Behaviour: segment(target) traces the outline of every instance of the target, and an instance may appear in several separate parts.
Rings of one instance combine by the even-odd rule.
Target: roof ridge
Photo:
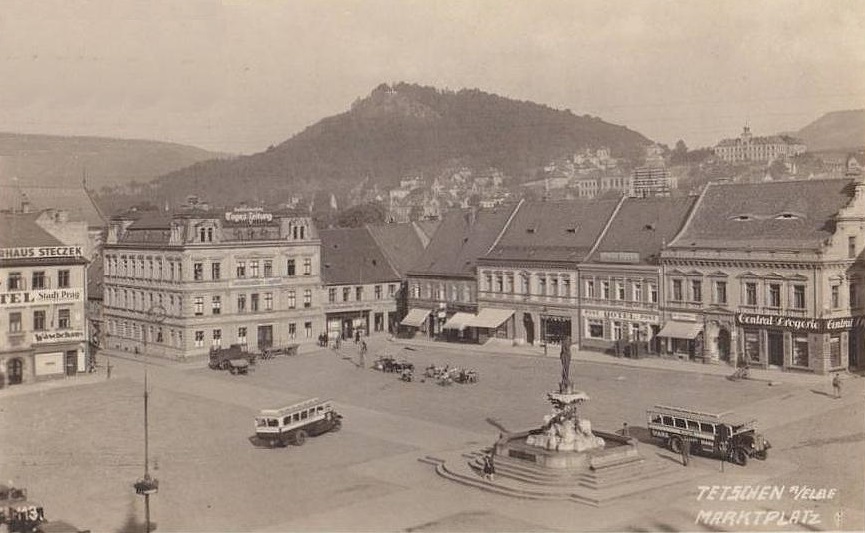
[[[371,231],[369,227],[371,225],[367,224],[362,228],[366,230],[381,253],[387,262],[392,271],[398,276],[396,277],[403,277],[399,270],[395,265],[393,259],[388,252],[387,247],[380,242],[376,236],[375,232]]]

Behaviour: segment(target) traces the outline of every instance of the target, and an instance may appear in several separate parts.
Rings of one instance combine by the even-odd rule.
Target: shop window
[[[797,335],[793,337],[793,342],[792,365],[799,367],[809,367],[809,354],[808,337],[805,335]]]
[[[683,293],[682,280],[676,279],[672,281],[672,292],[671,299],[674,301],[683,301]]]
[[[775,283],[771,283],[768,287],[768,300],[767,307],[780,308],[781,306],[781,288],[780,284]]]
[[[745,283],[745,295],[746,305],[751,306],[757,306],[757,288],[756,283],[752,282]]]
[[[806,305],[805,298],[805,285],[793,285],[793,307],[796,309],[804,309]]]
[[[604,325],[603,321],[599,320],[588,320],[588,334],[590,338],[600,339],[604,339]]]
[[[715,281],[715,303],[723,305],[727,304],[727,283],[724,281]]]
[[[57,283],[58,288],[70,288],[70,270],[59,270],[58,273],[58,285]]]
[[[833,368],[837,368],[842,365],[841,348],[841,336],[838,334],[831,335],[829,340],[830,346],[830,366]]]
[[[760,352],[759,331],[748,331],[747,329],[744,333],[744,354],[747,361],[755,363],[760,363]]]

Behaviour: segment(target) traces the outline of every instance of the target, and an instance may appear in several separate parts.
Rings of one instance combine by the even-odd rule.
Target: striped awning
[[[452,329],[463,330],[476,316],[469,313],[457,312],[447,320],[443,327],[445,329]]]
[[[414,327],[420,327],[426,320],[431,311],[430,309],[418,308],[412,308],[400,324],[402,325]]]
[[[480,310],[477,316],[473,317],[467,326],[482,328],[497,328],[514,314],[515,310],[503,309],[485,308]]]
[[[688,322],[668,321],[657,335],[657,336],[684,339],[694,339],[702,330],[704,326],[700,323]]]

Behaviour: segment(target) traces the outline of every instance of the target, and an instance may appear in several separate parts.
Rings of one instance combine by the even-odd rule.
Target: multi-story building
[[[392,332],[397,322],[396,312],[401,282],[400,275],[382,251],[368,228],[322,229],[319,233],[322,246],[322,280],[325,292],[324,309],[328,339],[349,339],[372,334],[384,334]]]
[[[320,292],[320,241],[310,218],[287,212],[269,212],[262,209],[241,207],[223,213],[214,210],[186,209],[170,215],[158,212],[144,212],[135,220],[122,217],[111,222],[104,253],[104,316],[108,348],[132,351],[146,349],[150,352],[178,358],[204,354],[212,347],[242,344],[253,350],[293,343],[314,342],[319,332],[324,331],[324,318]]]
[[[708,184],[683,228],[662,253],[663,328],[658,335],[665,338],[664,351],[673,355],[712,363],[725,362],[824,373],[849,367],[862,368],[865,318],[865,265],[862,258],[865,223],[865,185],[858,180],[840,179],[736,184]]]
[[[530,344],[557,344],[566,339],[574,340],[579,317],[578,301],[579,295],[577,265],[588,256],[623,199],[590,201],[524,202],[518,207],[510,222],[487,254],[478,259],[478,327],[489,331],[487,335]]]
[[[766,162],[781,158],[796,156],[805,152],[807,148],[803,141],[786,135],[780,135],[764,137],[755,137],[751,134],[750,127],[746,125],[739,138],[729,138],[721,140],[714,148],[715,155],[721,160],[732,163],[749,162],[753,161],[760,162]]]
[[[639,343],[641,350],[657,351],[656,336],[660,329],[660,253],[663,245],[678,233],[695,201],[693,197],[626,198],[615,214],[591,253],[579,266],[579,305],[581,325],[573,339],[582,348],[609,349],[620,339]]]
[[[0,214],[0,336],[0,387],[73,375],[86,370],[87,344],[87,331],[85,321],[86,286],[86,232],[81,232],[76,240],[63,242],[40,227],[34,214]]]
[[[476,272],[477,258],[486,254],[506,225],[516,206],[502,206],[489,210],[474,210],[452,211],[446,214],[420,259],[407,271],[408,313],[402,320],[403,331],[409,334],[421,333],[430,337],[454,340],[477,340],[477,330],[468,327],[466,320],[477,313],[477,289]]]

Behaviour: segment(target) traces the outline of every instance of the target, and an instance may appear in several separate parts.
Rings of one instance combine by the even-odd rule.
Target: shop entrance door
[[[67,351],[65,355],[65,371],[67,376],[72,376],[76,375],[77,371],[77,351]]]
[[[784,358],[784,350],[783,333],[770,331],[768,333],[768,364],[771,366],[776,366],[780,367],[783,366]]]
[[[258,326],[258,333],[257,337],[258,341],[258,346],[259,350],[273,347],[273,325],[268,325],[266,326]]]
[[[14,358],[9,361],[7,365],[8,375],[8,381],[9,385],[21,384],[23,381],[23,362],[21,358]]]
[[[527,313],[524,313],[523,318],[524,325],[526,333],[526,340],[527,344],[532,345],[534,344],[535,333],[534,330],[534,323],[531,314]]]
[[[730,362],[730,356],[731,336],[729,331],[725,328],[721,328],[718,333],[717,344],[719,359],[724,362]]]

